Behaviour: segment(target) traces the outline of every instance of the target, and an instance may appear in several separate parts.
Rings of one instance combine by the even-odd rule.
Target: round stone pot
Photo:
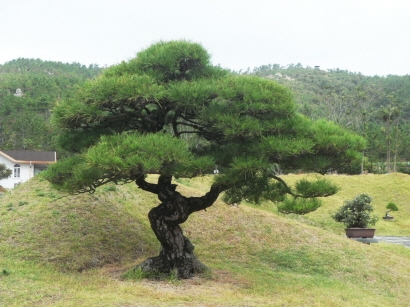
[[[347,228],[346,230],[345,228],[346,236],[349,238],[373,238],[375,233],[376,229],[362,228]]]

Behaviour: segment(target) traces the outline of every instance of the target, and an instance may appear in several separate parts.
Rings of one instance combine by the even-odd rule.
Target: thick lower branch
[[[145,191],[157,194],[159,193],[159,189],[157,184],[148,183],[145,179],[147,177],[144,175],[139,175],[135,180],[136,183],[138,187]]]
[[[218,184],[213,184],[211,187],[210,191],[203,196],[201,197],[194,197],[186,198],[187,203],[190,214],[197,211],[204,210],[209,207],[212,206],[222,192],[228,188],[224,185]]]

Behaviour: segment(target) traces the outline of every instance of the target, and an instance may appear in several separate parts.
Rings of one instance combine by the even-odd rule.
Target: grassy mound
[[[44,263],[51,263],[61,271],[79,271],[112,263],[120,263],[124,261],[134,260],[147,253],[152,253],[158,249],[155,238],[150,229],[146,216],[149,207],[154,206],[156,202],[155,198],[148,194],[139,193],[135,187],[129,186],[125,190],[123,186],[108,186],[101,189],[96,194],[63,195],[52,189],[47,182],[37,177],[32,180],[3,195],[1,199],[0,213],[1,218],[0,231],[0,241],[8,244],[9,248],[2,252],[10,256],[17,256],[27,260],[33,260]]]
[[[158,253],[158,244],[149,227],[146,215],[149,209],[157,204],[156,198],[137,189],[134,185],[101,187],[96,193],[63,197],[38,177],[3,195],[0,204],[0,306],[11,306],[404,306],[408,303],[408,288],[410,284],[410,248],[384,243],[368,245],[356,242],[341,235],[342,226],[332,221],[328,212],[342,205],[344,200],[364,191],[373,196],[377,214],[383,213],[384,201],[394,201],[401,210],[395,213],[397,220],[382,231],[405,232],[408,221],[406,204],[399,201],[407,196],[406,177],[397,174],[386,176],[331,176],[342,188],[340,194],[325,200],[325,206],[315,212],[303,217],[285,216],[278,214],[272,204],[229,206],[220,201],[206,211],[195,213],[184,225],[184,231],[194,244],[199,258],[213,270],[212,276],[180,281],[172,279],[154,282],[147,280],[124,280],[121,275],[143,259]],[[183,194],[200,195],[207,189],[209,178],[200,178],[195,180],[180,180],[178,188]],[[382,186],[392,184],[395,188],[375,194]],[[293,180],[300,177],[288,175],[287,180]],[[382,220],[376,226],[383,225]]]

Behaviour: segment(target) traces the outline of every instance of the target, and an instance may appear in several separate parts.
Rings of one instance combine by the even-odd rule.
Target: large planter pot
[[[345,228],[346,236],[349,238],[373,238],[375,233],[376,229],[362,228],[347,228],[346,230]]]

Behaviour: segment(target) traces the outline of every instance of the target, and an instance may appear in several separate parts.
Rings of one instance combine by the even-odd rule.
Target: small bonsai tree
[[[399,210],[396,204],[392,202],[390,202],[386,205],[386,209],[388,209],[388,212],[387,210],[385,216],[387,217],[391,216],[389,214],[389,212],[393,211],[397,211]]]
[[[370,215],[374,208],[370,205],[372,198],[366,194],[362,194],[357,196],[352,200],[347,200],[344,204],[336,213],[331,216],[335,221],[343,223],[347,228],[367,228],[373,225],[378,221],[378,217],[375,215]]]

